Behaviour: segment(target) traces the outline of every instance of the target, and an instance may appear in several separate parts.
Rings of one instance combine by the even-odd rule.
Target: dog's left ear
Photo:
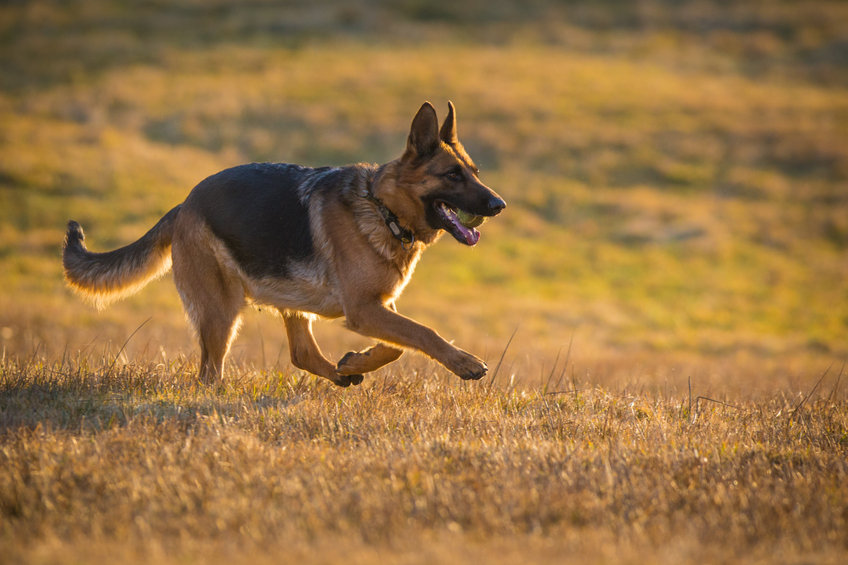
[[[411,127],[405,156],[427,157],[433,154],[439,146],[438,127],[438,122],[435,109],[429,102],[425,102],[421,107],[414,118]]]
[[[440,131],[440,139],[449,145],[458,143],[456,123],[456,117],[454,105],[451,101],[448,101],[448,106],[449,110]]]

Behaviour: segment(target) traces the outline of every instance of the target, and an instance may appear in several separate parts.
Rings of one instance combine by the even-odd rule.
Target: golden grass
[[[506,381],[470,385],[433,370],[433,365],[407,362],[399,369],[370,378],[359,388],[343,390],[304,377],[244,371],[220,389],[199,388],[184,367],[170,365],[89,366],[87,361],[24,364],[5,360],[0,371],[0,508],[3,514],[0,539],[15,559],[37,562],[100,561],[115,547],[125,561],[206,562],[267,560],[331,562],[349,553],[367,564],[386,557],[411,562],[473,558],[509,562],[533,560],[695,563],[706,555],[741,563],[752,560],[836,562],[846,554],[848,519],[848,406],[835,372],[803,395],[789,397],[783,392],[766,392],[745,397],[707,398],[676,388],[609,389],[586,381],[562,391],[507,386]]]

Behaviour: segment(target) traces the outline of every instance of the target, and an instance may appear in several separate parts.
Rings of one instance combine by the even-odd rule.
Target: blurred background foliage
[[[80,220],[95,251],[122,245],[138,237],[206,175],[242,162],[271,160],[316,165],[387,161],[400,155],[414,111],[428,99],[444,114],[448,98],[458,107],[460,136],[488,183],[509,201],[507,212],[484,226],[482,243],[471,250],[445,240],[427,253],[399,307],[467,347],[483,347],[492,360],[516,332],[516,352],[548,359],[571,343],[578,358],[622,354],[844,360],[848,355],[848,17],[848,4],[836,1],[439,1],[143,1],[7,1],[0,6],[0,333],[4,350],[12,354],[62,353],[108,341],[120,344],[149,317],[154,317],[133,339],[129,354],[195,353],[173,285],[167,279],[102,313],[93,312],[62,287],[59,248],[67,219]],[[236,353],[253,363],[285,358],[280,321],[250,313]],[[336,324],[325,330],[340,352],[351,343]]]

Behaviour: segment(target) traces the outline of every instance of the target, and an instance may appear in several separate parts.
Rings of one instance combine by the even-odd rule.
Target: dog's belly
[[[340,297],[336,291],[335,286],[330,283],[327,276],[312,272],[310,276],[296,276],[281,278],[264,278],[260,280],[251,280],[248,285],[250,297],[254,303],[272,306],[282,310],[294,310],[312,313],[328,318],[337,318],[343,316],[344,312]]]

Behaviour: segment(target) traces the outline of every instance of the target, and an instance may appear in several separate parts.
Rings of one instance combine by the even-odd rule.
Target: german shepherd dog
[[[224,170],[200,182],[185,199],[136,242],[106,253],[88,252],[80,224],[69,221],[63,248],[64,275],[68,284],[99,307],[134,292],[172,267],[176,286],[199,339],[201,350],[199,377],[204,383],[222,380],[224,361],[240,324],[240,313],[246,304],[265,305],[278,309],[284,320],[293,365],[343,386],[362,383],[363,375],[397,359],[405,348],[420,350],[463,379],[481,379],[488,369],[481,359],[452,345],[431,329],[396,312],[395,303],[412,274],[422,252],[446,231],[463,245],[474,246],[480,238],[476,226],[505,209],[505,201],[478,179],[479,171],[458,140],[453,103],[440,129],[434,106],[425,102],[413,119],[405,151],[400,158],[383,165],[359,164],[342,167],[308,168],[291,164],[248,164]],[[379,340],[377,344],[361,352],[348,352],[335,365],[326,359],[314,339],[310,325],[317,316],[329,318],[345,317],[348,329]]]

